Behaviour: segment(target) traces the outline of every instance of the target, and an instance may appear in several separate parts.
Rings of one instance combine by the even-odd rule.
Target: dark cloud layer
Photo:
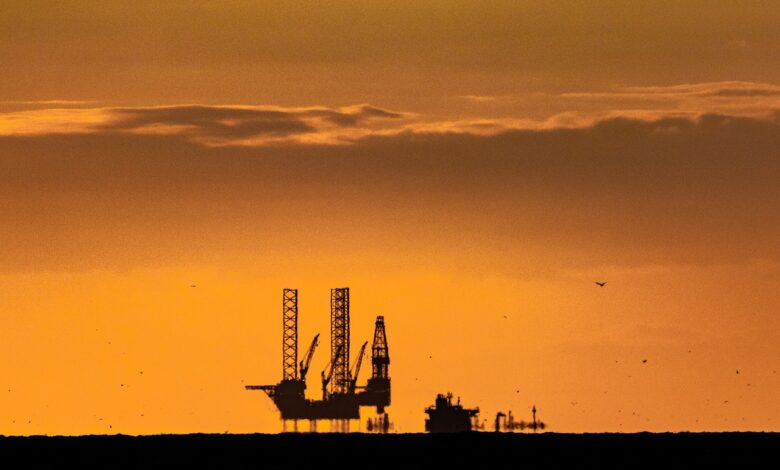
[[[509,270],[532,251],[552,267],[568,268],[601,264],[714,263],[748,259],[780,259],[776,241],[780,236],[780,157],[780,120],[777,114],[767,120],[708,114],[699,119],[669,118],[650,121],[623,118],[609,119],[583,129],[510,130],[493,135],[406,132],[362,138],[350,146],[299,145],[292,147],[210,147],[191,142],[181,135],[114,134],[56,135],[0,138],[0,210],[3,221],[1,265],[7,270],[111,268],[210,260],[233,254],[271,259],[308,253],[355,255],[393,253],[399,262],[486,265]],[[216,118],[210,111],[188,108],[183,119],[178,111],[162,113],[167,122],[197,122]],[[140,118],[130,112],[135,123],[157,122],[160,116]]]

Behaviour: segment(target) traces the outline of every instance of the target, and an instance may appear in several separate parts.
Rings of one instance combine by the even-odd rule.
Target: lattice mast
[[[331,362],[333,369],[333,377],[330,384],[331,388],[331,394],[342,393],[348,393],[350,383],[349,362],[350,352],[349,348],[350,344],[349,288],[335,288],[331,290]]]
[[[390,360],[383,316],[377,316],[375,326],[374,336],[372,346],[372,379],[389,379],[389,366]]]
[[[298,350],[297,346],[298,334],[297,326],[298,320],[298,293],[297,289],[284,288],[283,293],[283,342],[282,346],[283,354],[283,373],[282,380],[298,380]]]

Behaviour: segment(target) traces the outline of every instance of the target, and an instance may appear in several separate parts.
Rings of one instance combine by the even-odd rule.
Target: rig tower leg
[[[298,331],[297,332],[298,314],[298,293],[297,289],[284,288],[283,293],[283,342],[282,346],[283,354],[283,380],[296,380],[298,376],[297,343]]]
[[[336,288],[331,290],[331,362],[333,370],[333,377],[331,383],[331,394],[343,394],[348,392],[350,381],[349,372],[350,342],[349,293],[349,288]]]

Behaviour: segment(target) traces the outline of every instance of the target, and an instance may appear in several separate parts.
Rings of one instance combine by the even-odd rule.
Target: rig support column
[[[283,293],[283,342],[282,346],[283,352],[283,380],[296,380],[298,376],[297,341],[298,333],[297,329],[298,317],[298,293],[297,289],[284,288]]]
[[[349,373],[350,341],[349,294],[349,288],[336,288],[331,290],[331,360],[333,375],[331,383],[331,394],[344,394],[348,392],[350,381]]]

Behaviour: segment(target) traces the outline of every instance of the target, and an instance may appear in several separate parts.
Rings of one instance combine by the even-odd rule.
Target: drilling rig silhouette
[[[364,342],[350,367],[350,313],[349,288],[331,288],[330,339],[330,361],[321,373],[322,400],[307,399],[305,395],[307,376],[313,355],[319,343],[319,334],[315,335],[302,360],[298,362],[298,289],[284,288],[283,293],[282,381],[274,385],[245,385],[246,390],[263,390],[273,401],[280,413],[286,431],[286,421],[292,420],[297,431],[297,420],[309,420],[311,431],[315,431],[317,420],[332,420],[331,430],[348,431],[350,420],[360,418],[359,407],[376,407],[377,414],[385,414],[385,407],[389,406],[391,393],[389,370],[390,360],[383,316],[377,316],[371,351],[372,375],[364,386],[356,385],[368,341]]]

